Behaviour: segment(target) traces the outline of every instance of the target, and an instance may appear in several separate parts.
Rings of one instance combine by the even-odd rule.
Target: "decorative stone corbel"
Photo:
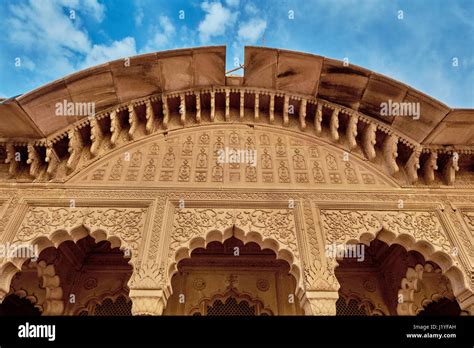
[[[162,95],[162,103],[163,121],[163,128],[166,129],[168,128],[169,116],[169,110],[166,96]]]
[[[147,99],[146,104],[146,126],[145,126],[147,134],[149,134],[153,132],[154,130],[155,116],[151,101]]]
[[[421,148],[415,148],[409,158],[405,165],[405,169],[408,176],[408,181],[409,179],[410,184],[412,184],[418,181],[418,176],[417,172],[420,167],[420,163],[419,161],[421,152]]]
[[[398,172],[399,168],[396,162],[396,158],[398,157],[398,149],[397,145],[398,143],[398,139],[395,135],[391,134],[392,135],[387,135],[383,145],[383,151],[386,165],[390,174],[392,175]]]
[[[90,125],[91,133],[90,137],[91,143],[90,151],[93,156],[97,156],[99,148],[101,143],[103,139],[103,134],[99,124],[99,122],[95,117],[90,119]]]
[[[348,142],[349,149],[351,150],[357,146],[356,137],[358,133],[357,128],[358,120],[358,116],[354,114],[350,114],[352,115],[349,115],[349,119],[348,124],[346,130],[346,135]]]
[[[270,102],[269,113],[270,123],[273,124],[274,122],[274,116],[275,100],[275,96],[272,92],[272,94],[270,94]]]
[[[429,184],[432,183],[435,179],[435,172],[438,168],[437,163],[438,154],[435,152],[430,152],[428,157],[426,161],[424,162],[423,167],[423,173],[424,179],[428,185]]]
[[[307,101],[306,99],[302,99],[300,104],[299,115],[300,126],[303,131],[306,127],[306,120],[305,122],[306,115]]]
[[[196,108],[196,117],[195,115],[196,121],[197,123],[201,123],[201,105],[200,92],[195,92]]]
[[[180,118],[181,125],[183,125],[183,127],[186,123],[186,103],[185,94],[180,94],[180,104],[179,108]]]
[[[255,93],[254,108],[254,115],[256,122],[259,118],[259,96],[258,92]]]
[[[70,155],[66,164],[67,168],[70,170],[74,170],[76,167],[80,157],[82,151],[83,145],[82,137],[78,129],[72,129],[68,131],[68,137],[69,141],[68,146],[68,151]]]
[[[371,160],[375,159],[376,155],[375,147],[376,141],[376,132],[377,128],[375,124],[371,123],[369,123],[365,128],[362,137],[362,145],[365,153],[368,159]]]
[[[288,113],[289,109],[289,96],[287,95],[285,95],[284,99],[283,116],[283,124],[284,126],[288,126],[289,124],[289,117]]]
[[[210,93],[211,97],[211,103],[210,108],[211,108],[210,112],[210,116],[211,122],[214,122],[215,120],[215,91],[211,91]]]
[[[117,111],[118,110],[114,110],[110,113],[111,127],[110,125],[111,137],[111,143],[112,145],[116,145],[122,130],[122,124],[121,124],[119,115]]]
[[[339,297],[338,291],[321,291],[307,290],[300,301],[304,310],[305,315],[326,316],[336,316],[336,303]]]
[[[27,145],[28,157],[27,162],[30,166],[29,174],[34,178],[37,178],[40,173],[40,159],[38,154],[36,150],[35,149],[34,145],[30,144]]]
[[[230,121],[230,91],[231,90],[227,89],[225,91],[225,121]]]
[[[245,97],[245,91],[241,90],[243,91],[240,91],[240,119],[242,120],[244,118],[244,114],[245,104],[244,105]]]
[[[322,104],[320,103],[317,104],[316,112],[314,120],[315,130],[317,135],[320,135],[322,131]]]
[[[5,161],[5,163],[9,164],[9,175],[10,177],[14,177],[17,173],[19,164],[19,160],[18,162],[16,156],[16,151],[15,146],[11,143],[7,143],[6,145],[6,149],[7,155]]]
[[[331,139],[334,141],[338,141],[339,139],[339,135],[338,131],[339,125],[339,118],[338,116],[340,111],[339,108],[334,108],[331,115],[329,127],[330,127],[330,131]]]
[[[128,133],[130,139],[134,139],[134,136],[137,129],[138,123],[138,117],[136,113],[135,108],[133,104],[128,105],[129,121],[130,127]]]
[[[60,161],[58,156],[52,144],[48,142],[46,149],[45,163],[49,163],[48,164],[46,172],[48,178],[52,178]]]
[[[443,173],[445,180],[448,185],[453,185],[455,181],[455,175],[456,171],[459,171],[459,167],[458,162],[459,157],[458,153],[455,153],[449,157],[445,163],[443,169]]]
[[[149,261],[136,268],[129,283],[130,292],[129,295],[132,301],[132,315],[162,315],[167,303],[166,281],[164,267],[159,267],[159,265],[152,261]]]

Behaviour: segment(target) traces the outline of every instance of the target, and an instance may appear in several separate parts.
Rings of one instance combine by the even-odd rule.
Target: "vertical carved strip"
[[[305,122],[306,115],[307,101],[306,99],[302,99],[300,105],[299,116],[300,126],[303,131],[306,127],[306,120]]]
[[[388,169],[390,174],[392,175],[398,172],[399,168],[396,162],[396,158],[398,157],[398,150],[397,146],[398,142],[398,138],[394,135],[387,135],[383,145],[383,151],[386,165]]]
[[[227,89],[225,91],[225,121],[230,121],[230,91],[231,90]]]
[[[181,94],[180,97],[180,108],[179,106],[180,120],[181,123],[184,127],[186,120],[186,105],[185,94]]]
[[[215,91],[211,91],[211,103],[210,118],[213,123],[215,120]]]
[[[418,174],[417,172],[420,167],[419,158],[420,160],[421,149],[419,148],[415,148],[409,158],[405,165],[405,169],[407,173],[410,184],[412,184],[418,181]]]
[[[272,94],[270,94],[270,104],[269,111],[270,123],[273,124],[274,122],[274,114],[275,100],[275,96],[272,92]]]
[[[166,129],[168,128],[169,116],[169,110],[167,102],[167,96],[162,95],[162,103],[163,121],[163,128]]]
[[[200,92],[196,92],[195,94],[196,100],[196,119],[197,123],[201,123],[201,105]]]
[[[435,179],[435,175],[434,171],[438,169],[437,162],[438,154],[435,152],[431,152],[428,158],[425,162],[423,166],[423,175],[424,179],[427,184],[431,184]]]
[[[30,168],[29,173],[31,177],[37,178],[39,174],[40,164],[40,160],[37,152],[32,144],[28,144],[27,146],[28,156],[27,162],[30,166]]]
[[[98,121],[95,117],[90,119],[90,125],[91,133],[90,137],[91,143],[90,151],[93,156],[97,156],[100,145],[100,144],[103,138],[103,134]]]
[[[285,95],[284,99],[283,116],[283,124],[284,126],[288,126],[289,124],[289,117],[288,113],[289,109],[289,96]]]
[[[338,131],[339,125],[339,116],[338,118],[339,112],[340,111],[338,108],[334,108],[331,115],[330,124],[330,131],[331,139],[334,141],[338,141],[339,139],[339,135]]]
[[[245,93],[242,89],[242,91],[240,91],[240,119],[242,120],[244,117],[245,103],[244,105],[245,97]]]
[[[154,131],[155,116],[151,101],[149,99],[146,103],[146,131],[148,135]]]
[[[322,105],[323,104],[319,103],[317,105],[315,117],[314,119],[315,131],[317,135],[320,135],[322,131]]]
[[[130,104],[128,107],[129,119],[130,128],[129,129],[128,134],[130,137],[130,139],[134,139],[134,135],[137,129],[138,123],[138,117],[136,113],[135,108],[133,104]]]
[[[362,144],[364,151],[366,155],[369,160],[373,160],[376,156],[375,146],[376,142],[376,132],[377,128],[375,124],[370,123],[366,127],[363,134],[362,140]]]
[[[255,94],[255,102],[254,111],[254,115],[256,122],[259,118],[259,94],[257,91]]]
[[[116,145],[119,138],[119,136],[122,130],[122,126],[119,117],[117,110],[115,110],[110,113],[111,126],[110,129],[112,135],[110,140],[112,145]]]
[[[348,140],[349,149],[354,149],[357,145],[356,138],[358,131],[357,133],[358,116],[353,114],[349,115],[349,120],[346,131],[347,140]]]

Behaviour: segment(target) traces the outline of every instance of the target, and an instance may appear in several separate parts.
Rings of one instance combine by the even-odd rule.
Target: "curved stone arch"
[[[189,315],[194,315],[197,313],[201,314],[202,306],[204,304],[212,306],[218,301],[225,303],[228,299],[232,297],[236,299],[237,304],[242,302],[246,302],[250,306],[254,306],[259,309],[260,313],[259,315],[265,314],[270,316],[274,315],[272,310],[266,307],[263,301],[259,299],[252,296],[249,293],[237,291],[235,288],[228,288],[223,292],[217,292],[209,297],[201,298],[197,306],[192,307],[189,311]]]
[[[397,306],[397,315],[416,315],[423,310],[425,306],[442,298],[446,298],[453,300],[451,296],[451,290],[449,280],[444,289],[443,286],[441,270],[432,266],[431,264],[427,263],[425,265],[417,264],[414,268],[410,267],[407,269],[406,276],[401,281],[401,286],[398,292],[399,302]],[[436,289],[430,289],[434,292],[430,295],[424,294],[423,298],[415,298],[415,295],[422,290],[424,282],[424,277],[425,273],[438,273],[440,277],[436,283],[437,287]]]
[[[69,211],[65,208],[30,207],[19,229],[12,244],[34,249],[38,255],[48,247],[58,248],[60,244],[66,241],[71,241],[75,242],[89,235],[98,243],[105,240],[109,242],[112,248],[118,247],[131,257],[129,262],[132,266],[138,253],[138,246],[141,238],[131,238],[124,225],[118,226],[123,229],[121,233],[117,233],[108,229],[104,220],[113,220],[114,213],[107,217],[101,216],[101,208],[94,209],[94,216],[86,216],[93,211],[88,208],[75,208],[70,210],[70,214],[54,214],[58,212]],[[20,257],[11,257],[3,260],[0,266],[0,302],[9,291],[11,282],[15,274],[21,271],[23,264],[30,258]],[[145,209],[139,208],[129,208],[133,217],[141,218],[134,222],[132,218],[128,224],[140,226],[140,221],[144,220]],[[41,274],[46,276],[46,284],[55,284],[54,277],[51,273],[51,269],[46,268]],[[54,224],[49,222],[53,214],[57,218]],[[110,210],[117,212],[124,208],[111,208]],[[40,213],[40,220],[31,216]],[[28,222],[35,221],[39,226]],[[55,293],[60,290],[55,290],[50,293]],[[124,209],[123,214],[128,212]],[[116,223],[121,224],[117,219]]]
[[[189,240],[179,244],[173,248],[170,248],[170,255],[173,255],[167,267],[166,286],[168,294],[172,294],[171,278],[178,272],[178,262],[191,256],[192,251],[198,248],[205,248],[209,243],[217,241],[221,243],[233,236],[240,240],[245,244],[253,242],[259,245],[261,249],[270,249],[275,253],[276,258],[287,262],[290,268],[290,272],[296,279],[296,293],[303,291],[303,281],[301,265],[298,255],[294,255],[294,251],[289,250],[283,243],[279,242],[276,238],[270,237],[266,237],[259,231],[253,231],[245,232],[242,228],[237,225],[228,227],[222,230],[213,229],[203,235],[194,236]]]
[[[90,309],[97,305],[102,304],[106,299],[110,299],[114,304],[120,296],[124,297],[129,300],[127,302],[131,300],[125,288],[123,288],[116,291],[108,291],[103,293],[99,296],[95,296],[91,297],[86,300],[84,305],[78,308],[74,311],[73,315],[78,315],[84,311],[90,313]]]
[[[376,306],[372,300],[354,292],[339,292],[339,296],[347,303],[351,300],[355,300],[359,303],[359,307],[363,307],[367,308],[370,313],[370,315],[377,315],[384,316],[386,315],[383,310]]]
[[[457,300],[460,295],[465,296],[466,293],[473,294],[472,290],[468,285],[468,276],[463,272],[458,260],[449,254],[453,248],[448,240],[441,224],[434,212],[407,211],[393,212],[336,210],[321,210],[323,227],[326,232],[326,243],[349,244],[361,243],[368,245],[376,238],[384,242],[388,245],[397,244],[409,251],[413,250],[419,252],[424,258],[426,262],[434,262],[440,267],[442,274],[448,278],[451,284],[454,295]],[[331,227],[336,228],[344,228],[344,234],[336,240],[331,238]],[[425,231],[416,230],[417,226],[415,222],[418,217],[426,224],[432,228]],[[412,216],[411,224],[401,225],[407,222],[407,216]],[[425,219],[434,219],[430,223]]]

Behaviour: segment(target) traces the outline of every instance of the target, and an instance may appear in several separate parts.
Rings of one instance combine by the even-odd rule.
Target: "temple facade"
[[[70,75],[20,96],[0,101],[0,315],[338,315],[474,315],[474,109],[452,109],[406,85],[363,68],[319,56],[268,48],[246,47],[244,76],[225,75],[226,48],[218,46],[160,52],[117,60]]]

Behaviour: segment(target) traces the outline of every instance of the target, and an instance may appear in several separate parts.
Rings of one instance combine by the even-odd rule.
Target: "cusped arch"
[[[401,286],[398,292],[398,296],[397,315],[417,315],[423,310],[425,306],[440,299],[445,297],[452,301],[452,299],[450,284],[443,284],[441,270],[432,266],[431,264],[425,262],[425,265],[417,264],[414,268],[410,267],[408,268],[405,276],[401,281]],[[427,274],[438,275],[435,284],[425,284],[425,275]],[[436,286],[432,289],[427,289],[431,292],[430,294],[422,293],[418,297],[417,294],[423,291],[424,285]],[[430,283],[434,283],[432,279]]]
[[[86,236],[91,236],[98,243],[102,241],[107,241],[111,244],[111,248],[119,247],[127,256],[130,255],[129,263],[133,265],[135,253],[130,248],[119,236],[113,235],[100,228],[96,229],[91,229],[81,224],[68,229],[58,229],[46,235],[39,235],[32,239],[27,241],[23,241],[15,240],[13,246],[23,243],[21,247],[34,250],[36,259],[40,255],[42,251],[50,247],[57,248],[63,243],[67,241],[71,241],[75,243]],[[58,300],[62,299],[62,289],[60,285],[59,276],[55,274],[54,265],[48,265],[43,261],[38,262],[38,276],[42,279],[46,292],[44,313],[56,315],[61,314],[64,308],[62,302]],[[30,258],[15,256],[4,259],[0,267],[0,303],[10,291],[10,287],[12,280],[16,273],[21,272],[22,267]]]
[[[322,211],[323,226],[326,231],[326,238],[329,243],[348,244],[363,243],[368,246],[372,240],[377,238],[388,245],[397,244],[409,251],[413,250],[419,252],[427,262],[434,262],[439,266],[443,274],[450,280],[453,292],[456,298],[461,294],[472,293],[472,289],[468,285],[468,277],[463,271],[459,263],[452,254],[453,247],[446,237],[446,232],[434,212],[414,212],[406,211],[394,212],[360,211],[338,210]]]
[[[240,240],[245,244],[252,242],[258,244],[261,249],[271,249],[275,254],[277,259],[282,260],[287,262],[290,268],[290,274],[294,276],[296,280],[297,293],[303,290],[303,283],[301,265],[298,255],[296,255],[283,244],[279,242],[274,238],[270,237],[265,237],[261,232],[253,230],[246,233],[243,228],[236,226],[231,226],[223,230],[212,229],[203,235],[199,235],[194,237],[188,241],[182,243],[174,250],[172,259],[168,267],[168,273],[167,288],[171,296],[172,292],[171,279],[178,271],[178,263],[182,260],[191,257],[192,251],[198,248],[205,248],[210,242],[218,242],[222,243],[233,236]]]

